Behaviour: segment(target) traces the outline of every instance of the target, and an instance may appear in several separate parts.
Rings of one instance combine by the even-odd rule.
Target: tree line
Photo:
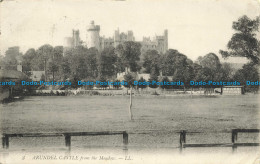
[[[23,54],[19,53],[14,53],[12,48],[7,50],[4,57],[1,58],[1,65],[12,65],[17,64],[17,59],[20,58],[23,66],[23,72],[30,76],[31,71],[45,71],[46,77],[42,77],[42,80],[48,80],[61,81],[70,80],[75,88],[77,87],[76,82],[80,80],[91,81],[99,80],[100,81],[116,81],[116,73],[124,72],[126,68],[130,69],[130,73],[124,76],[125,80],[130,82],[136,80],[134,72],[146,73],[150,74],[150,80],[161,81],[170,81],[169,76],[174,81],[184,81],[184,87],[189,87],[189,81],[238,81],[245,85],[246,80],[255,81],[259,80],[258,71],[259,61],[260,43],[257,38],[257,34],[259,25],[259,17],[252,20],[246,16],[242,16],[238,20],[234,22],[232,27],[235,31],[227,46],[227,50],[219,50],[223,58],[238,56],[248,58],[250,62],[244,65],[242,69],[236,70],[228,63],[221,63],[218,56],[212,52],[199,57],[196,61],[193,61],[179,51],[174,49],[170,49],[164,54],[160,54],[155,50],[151,50],[141,53],[141,44],[136,42],[128,41],[115,47],[109,47],[99,51],[94,48],[88,48],[81,46],[69,49],[59,46],[54,47],[48,44],[40,46],[37,50],[32,48],[28,50]],[[159,75],[163,75],[163,79],[158,79]],[[162,86],[170,89],[173,86]],[[139,81],[145,81],[142,77]],[[153,88],[158,86],[148,86]]]

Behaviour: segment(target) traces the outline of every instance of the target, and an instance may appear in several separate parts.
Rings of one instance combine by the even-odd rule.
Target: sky
[[[86,29],[92,19],[101,27],[100,36],[113,37],[114,30],[118,29],[122,32],[126,32],[132,30],[137,41],[141,41],[144,35],[152,37],[156,35],[162,35],[165,28],[168,29],[168,35],[169,48],[176,49],[193,60],[212,52],[216,54],[220,57],[219,50],[226,50],[226,46],[231,37],[234,32],[232,29],[232,22],[237,20],[241,16],[246,15],[252,19],[260,15],[260,0],[130,0],[122,1],[100,0],[4,0],[0,5],[1,36],[0,37],[1,55],[3,55],[7,48],[13,46],[19,46],[21,51],[24,53],[30,48],[37,48],[44,44],[59,45],[63,45],[65,37],[70,37],[72,34],[72,29],[79,29],[81,39],[85,42],[87,33]],[[242,62],[242,58],[236,58],[233,62]]]

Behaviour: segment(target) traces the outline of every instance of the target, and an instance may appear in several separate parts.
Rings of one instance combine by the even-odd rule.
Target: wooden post
[[[237,136],[238,132],[236,130],[232,130],[232,137],[231,138],[233,146],[232,147],[232,151],[234,152],[237,148],[237,146],[235,144],[237,140]]]
[[[9,147],[9,137],[6,135],[5,134],[3,138],[2,136],[2,144],[3,148],[8,149]]]
[[[123,142],[124,146],[123,144],[123,150],[125,154],[126,157],[128,154],[128,146],[127,148],[128,142],[128,134],[125,130],[123,133]]]
[[[186,131],[184,130],[180,132],[180,150],[181,152],[183,147],[184,149],[184,145],[186,142]]]
[[[7,136],[5,136],[6,148],[7,150],[9,147],[9,137]]]
[[[125,130],[123,133],[123,142],[125,146],[128,145],[128,134]]]
[[[130,92],[130,98],[129,111],[129,115],[131,121],[133,117],[132,114],[132,108],[131,110],[132,106],[132,86],[129,87],[131,87]]]
[[[71,136],[69,135],[65,135],[65,143],[66,147],[70,148],[69,149],[70,151],[71,147]]]
[[[5,144],[6,146],[5,141],[5,137],[3,135],[2,140],[2,148],[5,148]]]
[[[10,89],[9,98],[12,98],[13,100],[13,87],[11,85]]]

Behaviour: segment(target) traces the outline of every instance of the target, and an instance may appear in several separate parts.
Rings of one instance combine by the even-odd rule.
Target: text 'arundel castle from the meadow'
[[[103,50],[104,48],[111,47],[115,47],[127,41],[135,41],[134,35],[133,31],[128,31],[127,33],[121,32],[120,33],[119,29],[115,30],[113,38],[109,37],[107,38],[103,36],[103,37],[99,35],[100,30],[100,26],[99,25],[95,25],[94,21],[91,21],[89,26],[87,28],[87,35],[85,44],[83,44],[83,42],[80,38],[79,34],[79,30],[73,30],[73,32],[72,37],[66,37],[64,43],[64,48],[67,49],[74,48],[80,45],[84,45],[88,47],[89,48],[94,47],[99,50]],[[160,53],[165,53],[168,49],[168,30],[164,30],[164,34],[160,36],[156,36],[152,39],[149,38],[151,37],[143,37],[143,41],[137,41],[135,42],[139,42],[142,46],[141,52],[145,52],[147,50],[156,50]]]

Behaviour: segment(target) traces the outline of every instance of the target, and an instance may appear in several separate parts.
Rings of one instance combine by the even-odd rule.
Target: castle
[[[135,37],[134,36],[133,31],[128,31],[127,33],[121,32],[120,33],[119,29],[115,30],[113,38],[109,37],[107,38],[104,36],[100,36],[100,27],[99,25],[95,25],[94,21],[91,21],[89,26],[87,27],[87,31],[86,46],[89,48],[94,47],[100,51],[104,49],[105,48],[113,46],[113,47],[117,47],[118,45],[123,43],[127,41],[135,41]],[[156,50],[160,53],[165,53],[168,49],[168,30],[164,30],[164,34],[160,36],[156,36],[152,39],[149,38],[151,37],[143,37],[143,41],[137,41],[135,42],[139,42],[142,46],[141,51],[144,52],[148,50]],[[64,47],[66,49],[70,48],[74,48],[80,45],[84,45],[81,43],[83,43],[80,39],[79,34],[79,30],[73,30],[73,34],[72,37],[67,37],[65,38]]]
[[[64,40],[64,45],[63,43],[64,50],[68,50],[68,49],[77,47],[78,46],[82,45],[82,41],[80,39],[79,34],[79,30],[74,30],[73,28],[72,33],[72,37],[65,37]]]

